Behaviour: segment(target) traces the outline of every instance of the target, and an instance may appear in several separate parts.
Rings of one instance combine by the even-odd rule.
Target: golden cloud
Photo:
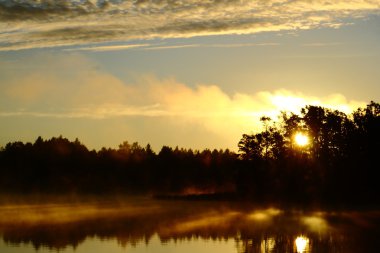
[[[297,113],[306,105],[318,105],[339,110],[348,113],[359,107],[365,106],[365,102],[349,100],[342,94],[331,94],[324,97],[316,97],[297,92],[284,89],[272,91],[263,91],[251,94],[241,93],[228,94],[217,85],[203,84],[191,87],[172,78],[160,79],[154,76],[148,75],[142,76],[132,84],[128,84],[108,73],[99,70],[90,62],[81,56],[73,54],[69,57],[63,57],[63,60],[45,60],[50,63],[38,71],[34,70],[2,83],[0,87],[0,99],[3,103],[0,109],[0,117],[23,116],[66,118],[78,118],[101,119],[136,116],[141,117],[160,117],[186,128],[194,125],[222,137],[228,133],[228,138],[235,141],[239,139],[241,134],[259,130],[261,126],[260,117],[266,115],[271,117],[275,120],[280,111],[289,111]]]

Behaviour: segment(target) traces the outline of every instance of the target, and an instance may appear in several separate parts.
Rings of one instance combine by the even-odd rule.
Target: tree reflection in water
[[[76,204],[57,203],[53,204],[9,204],[0,206],[0,230],[4,242],[14,245],[32,244],[35,249],[46,247],[51,249],[60,250],[70,246],[75,248],[89,238],[98,238],[102,240],[116,239],[119,245],[125,247],[131,245],[148,244],[154,236],[158,236],[162,244],[187,240],[203,239],[208,240],[235,240],[237,253],[264,252],[369,252],[378,250],[375,239],[379,237],[379,212],[342,212],[282,211],[274,208],[264,209],[246,204],[215,202],[139,200],[134,200],[111,202],[91,202]]]

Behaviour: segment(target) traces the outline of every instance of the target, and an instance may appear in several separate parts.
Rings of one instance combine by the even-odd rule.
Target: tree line
[[[103,148],[98,151],[87,149],[78,139],[71,141],[61,136],[45,140],[39,136],[34,143],[12,142],[0,150],[0,191],[4,193],[105,193],[140,193],[158,195],[214,195],[221,194],[261,202],[273,202],[313,204],[318,203],[378,204],[379,185],[380,125],[380,104],[372,102],[363,108],[359,108],[349,115],[339,111],[316,106],[305,106],[299,114],[283,112],[277,120],[262,116],[263,131],[251,134],[244,134],[238,144],[239,153],[228,150],[205,150],[201,151],[163,146],[158,153],[154,152],[149,144],[143,147],[137,143],[122,142],[117,149]],[[310,137],[310,144],[300,148],[294,141],[294,134],[301,132]]]
[[[163,146],[159,152],[155,153],[149,144],[145,148],[137,143],[122,142],[117,149],[103,148],[99,151],[89,150],[77,139],[73,142],[61,136],[45,140],[40,137],[33,143],[13,142],[6,145],[0,152],[0,167],[1,171],[0,186],[0,191],[8,193],[93,193],[97,194],[106,193],[140,193],[163,194],[187,194],[210,193],[230,191],[232,181],[234,177],[233,173],[234,164],[237,160],[237,154],[228,150],[197,150],[174,148]]]

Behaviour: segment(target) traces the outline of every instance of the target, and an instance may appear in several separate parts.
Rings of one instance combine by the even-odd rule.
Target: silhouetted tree
[[[307,106],[298,114],[282,112],[276,122],[267,117],[262,117],[263,131],[256,133],[243,135],[238,144],[239,154],[226,150],[195,150],[165,146],[156,154],[148,143],[145,148],[136,142],[123,141],[117,149],[103,148],[98,151],[88,149],[77,139],[71,141],[61,136],[45,140],[41,137],[37,138],[34,143],[10,142],[0,149],[0,193],[95,193],[99,194],[122,193],[141,193],[158,195],[215,194],[231,193],[238,198],[245,198],[262,202],[280,202],[305,204],[316,203],[329,204],[333,203],[377,205],[380,191],[379,177],[380,125],[380,104],[372,102],[364,108],[359,108],[351,115],[318,106]],[[311,141],[308,146],[300,147],[294,144],[294,135],[298,132],[306,132]]]

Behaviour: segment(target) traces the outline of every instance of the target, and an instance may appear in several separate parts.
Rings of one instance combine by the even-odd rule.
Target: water
[[[136,198],[134,199],[121,199],[109,201],[51,201],[47,203],[3,203],[0,207],[0,252],[15,253],[50,252],[78,253],[109,252],[161,253],[174,252],[188,253],[216,252],[220,253],[297,252],[380,252],[378,240],[379,236],[380,211],[322,211],[282,210],[274,208],[262,208],[248,204],[223,202],[187,201],[165,201]]]

